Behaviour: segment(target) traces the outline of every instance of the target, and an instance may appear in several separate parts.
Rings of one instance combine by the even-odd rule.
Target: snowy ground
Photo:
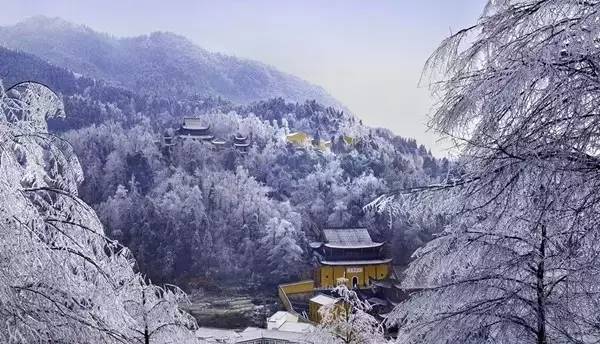
[[[276,297],[257,297],[253,295],[243,294],[219,295],[208,295],[195,293],[190,296],[191,305],[185,308],[197,319],[199,326],[237,329],[244,328],[251,326],[257,327],[261,327],[265,326],[267,317],[279,309],[278,301]]]

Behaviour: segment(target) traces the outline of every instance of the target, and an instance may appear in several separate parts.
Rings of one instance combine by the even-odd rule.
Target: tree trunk
[[[541,234],[542,236],[538,252],[540,260],[537,265],[536,272],[537,310],[537,344],[547,344],[546,331],[546,318],[545,307],[546,299],[544,282],[545,268],[545,259],[546,243],[547,239],[546,234],[546,226],[541,224]]]
[[[148,328],[149,327],[145,326],[144,333],[144,343],[146,344],[150,344],[150,337],[149,333]]]
[[[145,304],[146,304],[145,289],[142,289],[142,302],[144,314],[143,316],[144,322],[144,343],[146,344],[150,344],[150,336],[147,319]]]

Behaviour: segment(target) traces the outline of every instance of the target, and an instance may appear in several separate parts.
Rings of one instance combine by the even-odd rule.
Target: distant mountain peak
[[[84,25],[75,24],[64,19],[59,17],[50,17],[42,15],[38,15],[29,17],[15,24],[13,27],[22,29],[25,28],[31,30],[38,30],[36,29],[53,31],[58,30],[66,30],[86,32],[91,32],[92,30],[88,27]]]
[[[0,27],[0,45],[29,53],[79,74],[101,80],[142,93],[182,97],[191,96],[215,96],[243,104],[261,100],[280,97],[289,101],[302,102],[313,99],[328,106],[342,107],[340,103],[332,97],[322,88],[263,63],[210,52],[196,45],[187,38],[170,32],[158,31],[137,37],[119,38],[95,31],[86,26],[74,24],[57,17],[34,16],[12,26]]]

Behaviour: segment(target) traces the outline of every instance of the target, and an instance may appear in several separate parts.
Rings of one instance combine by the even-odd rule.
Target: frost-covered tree
[[[369,314],[371,306],[368,302],[360,299],[355,291],[348,289],[344,284],[333,289],[333,293],[337,295],[336,302],[331,304],[322,306],[319,310],[322,319],[316,330],[309,336],[311,341],[315,343],[328,344],[384,344],[390,342],[385,338],[383,325],[373,315]]]
[[[400,327],[398,343],[596,343],[600,337],[598,314],[600,251],[598,226],[600,206],[597,195],[600,161],[598,154],[599,138],[600,79],[598,74],[600,25],[600,3],[595,1],[540,0],[490,1],[478,23],[448,38],[429,61],[430,70],[441,71],[442,78],[433,84],[441,97],[431,125],[453,140],[460,154],[460,170],[445,184],[407,191],[401,198],[404,209],[418,217],[420,210],[432,206],[451,221],[440,236],[415,254],[402,285],[414,291],[410,299],[397,307],[392,318]],[[380,200],[382,206],[389,198]]]
[[[271,271],[271,273],[275,279],[288,280],[299,275],[299,272],[304,268],[303,259],[303,251],[299,244],[303,237],[300,232],[293,224],[286,220],[282,220],[278,218],[271,218],[268,222],[265,228],[265,232],[260,242],[266,256],[266,261]]]
[[[28,82],[16,85],[6,91],[0,87],[0,219],[0,341],[4,343],[128,343],[135,342],[135,328],[139,327],[136,313],[128,311],[128,303],[137,299],[143,284],[142,276],[133,270],[134,261],[128,250],[105,237],[102,226],[94,211],[77,197],[77,187],[84,177],[77,159],[67,142],[48,133],[46,119],[64,114],[62,102],[58,96],[41,84]],[[152,320],[154,324],[172,322],[178,309],[178,304],[164,294],[156,296],[162,309]],[[195,341],[185,323],[181,323],[169,331],[185,342],[191,343]],[[178,331],[188,333],[187,337],[178,335]]]
[[[189,314],[173,306],[188,304],[189,302],[185,293],[178,288],[173,286],[167,286],[163,288],[154,285],[141,282],[140,288],[136,289],[136,295],[137,299],[129,300],[126,305],[127,312],[132,315],[136,321],[136,325],[133,329],[135,333],[133,337],[137,342],[145,344],[160,343],[168,344],[187,343],[198,343],[194,333],[191,329],[196,329],[196,323],[194,318]]]

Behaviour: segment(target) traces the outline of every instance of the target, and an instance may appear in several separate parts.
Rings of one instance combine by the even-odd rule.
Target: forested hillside
[[[257,286],[291,280],[304,274],[311,263],[307,243],[318,238],[320,229],[326,226],[367,226],[375,239],[390,241],[396,264],[405,264],[412,252],[426,241],[439,226],[434,218],[426,223],[406,221],[401,217],[391,222],[386,214],[365,213],[363,206],[381,194],[397,189],[429,183],[446,174],[448,161],[435,159],[426,148],[409,139],[398,137],[387,130],[370,128],[347,112],[311,100],[299,103],[277,98],[240,105],[218,98],[183,94],[179,97],[134,92],[106,81],[91,78],[48,63],[30,54],[0,48],[0,74],[7,85],[23,80],[34,79],[46,84],[62,95],[68,118],[51,121],[50,127],[71,143],[83,167],[85,179],[80,188],[80,196],[98,212],[109,236],[130,248],[137,259],[140,269],[155,281],[184,282],[196,278],[233,284],[250,281]],[[162,136],[180,127],[183,117],[200,116],[217,137],[229,139],[238,132],[251,137],[252,146],[246,155],[232,148],[216,150],[211,145],[193,141],[181,142],[169,148],[162,146]],[[286,134],[299,130],[334,142],[331,150],[299,149],[286,141]],[[352,145],[341,141],[344,136],[353,137]]]

